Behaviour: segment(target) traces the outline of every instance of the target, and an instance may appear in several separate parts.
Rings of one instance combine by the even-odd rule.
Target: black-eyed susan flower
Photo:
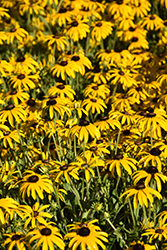
[[[98,21],[94,24],[92,25],[93,27],[92,34],[91,32],[92,39],[94,39],[99,42],[103,39],[104,39],[112,33],[112,23],[105,21],[100,21],[102,20]]]
[[[137,209],[138,203],[138,201],[141,206],[146,205],[144,206],[148,207],[148,199],[152,204],[154,200],[152,195],[155,195],[158,199],[162,199],[162,197],[160,193],[152,188],[148,187],[147,187],[141,182],[140,182],[132,188],[126,191],[122,194],[120,198],[121,198],[126,195],[127,195],[125,201],[130,197],[134,195],[133,201],[133,205],[135,209]]]
[[[157,167],[153,166],[149,166],[146,170],[140,170],[133,173],[134,184],[136,184],[142,179],[144,179],[144,183],[146,187],[150,184],[151,180],[154,179],[156,183],[158,191],[159,192],[161,192],[162,187],[161,182],[161,181],[165,183],[167,180],[167,176],[164,175],[158,171]]]
[[[110,118],[108,116],[105,116],[101,117],[99,121],[95,122],[95,125],[98,127],[99,131],[104,131],[108,130],[113,129],[113,130],[117,128],[120,129],[121,129],[121,124],[116,119]]]
[[[73,230],[74,231],[70,232],[65,235],[65,239],[72,238],[68,246],[70,248],[72,247],[73,250],[76,250],[80,246],[82,250],[85,250],[87,246],[90,250],[97,249],[98,249],[98,245],[104,250],[106,249],[106,247],[103,243],[102,241],[106,242],[107,244],[108,240],[108,234],[104,232],[101,231],[100,227],[93,224],[94,223],[98,221],[96,219],[89,222],[79,223],[81,222],[76,222],[73,224],[67,226],[71,227],[69,231]]]
[[[26,117],[26,114],[25,109],[24,111],[20,105],[18,105],[16,106],[12,104],[8,104],[4,109],[0,111],[0,116],[1,122],[4,124],[7,120],[12,127],[16,126],[15,125],[15,120],[16,122],[16,123],[20,123],[20,121],[25,121]]]
[[[59,249],[64,250],[65,246],[65,244],[63,240],[63,238],[59,231],[57,227],[50,225],[54,223],[52,222],[45,225],[40,225],[39,224],[38,229],[34,229],[34,230],[29,232],[28,235],[28,236],[33,235],[30,240],[30,244],[31,243],[35,240],[39,240],[38,241],[36,245],[36,249],[39,249],[42,245],[42,248],[46,250],[50,250],[54,249],[55,245],[59,248]]]
[[[44,225],[48,223],[46,221],[43,217],[50,218],[52,218],[52,215],[46,212],[41,212],[44,210],[50,207],[49,206],[49,205],[40,206],[40,205],[37,201],[32,207],[25,205],[19,206],[20,210],[21,208],[23,212],[24,210],[24,214],[22,219],[24,220],[26,219],[24,226],[24,228],[28,228],[27,227],[31,222],[31,228],[34,228],[40,224],[40,223]]]
[[[115,155],[113,159],[109,160],[106,161],[107,166],[109,167],[109,172],[110,170],[113,176],[114,176],[115,171],[117,172],[118,176],[121,176],[121,170],[122,166],[131,176],[132,173],[132,169],[137,170],[136,166],[137,162],[135,159],[127,157],[126,154],[124,157],[122,154],[119,154]]]
[[[113,14],[115,19],[116,19],[123,16],[126,17],[127,17],[131,16],[132,10],[132,9],[127,3],[130,1],[128,0],[116,0],[118,1],[114,1],[109,5],[108,9],[108,13],[112,16]]]
[[[129,52],[130,51],[137,49],[149,49],[149,45],[147,39],[143,36],[135,37],[134,35],[129,42],[130,42],[130,44],[128,48]]]
[[[84,115],[88,116],[88,112],[83,108],[83,103],[80,99],[79,101],[74,100],[73,104],[72,102],[71,109],[72,113],[75,113],[81,120],[82,114],[86,114]]]
[[[1,198],[0,201],[0,222],[3,224],[5,224],[4,211],[8,213],[9,215],[10,213],[10,209],[14,209],[17,210],[19,203],[12,198]]]
[[[2,137],[0,137],[0,139],[3,139],[3,144],[6,149],[9,146],[12,150],[14,147],[14,143],[20,143],[20,135],[22,138],[23,134],[20,130],[19,135],[17,130],[9,130],[11,131],[6,131],[5,134],[4,132]]]
[[[16,66],[16,71],[22,68],[22,67],[26,69],[30,69],[34,72],[36,72],[36,70],[39,66],[37,62],[37,61],[34,60],[31,55],[27,54],[23,55],[22,55],[18,57],[14,56],[10,58],[10,59],[11,66],[12,64],[15,68]]]
[[[142,19],[145,15],[146,17],[149,11],[150,11],[151,5],[149,1],[145,0],[139,0],[141,1],[136,1],[135,3],[135,0],[132,4],[133,12],[136,17],[141,17]]]
[[[58,97],[62,98],[66,97],[64,98],[68,98],[72,100],[74,99],[74,95],[76,95],[75,91],[72,89],[70,85],[64,85],[63,83],[59,83],[57,82],[55,86],[53,86],[50,88],[49,88],[48,92],[49,96],[57,95]]]
[[[14,233],[12,232],[9,234],[4,234],[4,236],[8,236],[8,237],[3,244],[3,246],[8,245],[5,247],[9,247],[6,249],[14,250],[16,246],[18,250],[26,250],[27,248],[31,250],[32,249],[30,243],[26,241],[26,237],[22,232],[18,232]]]
[[[85,0],[87,1],[83,1],[83,3],[82,3],[85,8],[89,8],[91,10],[98,10],[99,13],[101,11],[103,14],[106,7],[105,2],[104,1],[100,2],[96,2],[92,0]]]
[[[40,1],[34,2],[36,1],[25,0],[19,4],[19,12],[21,16],[22,14],[22,16],[27,12],[31,15],[35,14],[38,15],[44,15],[44,8],[39,4],[41,4]]]
[[[31,195],[33,199],[36,200],[37,196],[37,195],[42,199],[44,199],[44,192],[46,192],[50,195],[53,191],[52,183],[48,176],[46,175],[41,175],[34,172],[30,170],[26,170],[28,171],[24,172],[25,175],[24,175],[23,179],[19,180],[15,185],[20,184],[20,194],[23,200],[24,198],[25,200],[26,194],[29,198]]]
[[[85,73],[85,67],[89,68],[88,69],[92,68],[92,65],[90,60],[86,57],[85,57],[83,53],[76,53],[71,57],[71,61],[75,63],[76,67],[78,67],[78,71],[82,74],[80,75],[84,75]]]
[[[85,120],[81,120],[78,125],[74,125],[71,129],[71,132],[72,136],[77,136],[77,137],[80,142],[85,141],[83,142],[87,143],[90,135],[93,138],[97,138],[97,140],[100,136],[100,133],[98,129],[94,124],[92,124]]]
[[[36,86],[35,82],[37,84],[40,78],[39,73],[41,72],[38,72],[34,74],[32,74],[32,71],[27,69],[22,68],[24,69],[19,69],[16,73],[11,76],[10,77],[10,83],[14,89],[18,89],[20,91],[24,90],[27,91],[30,89],[34,89]]]
[[[139,152],[138,156],[145,155],[147,155],[143,157],[139,160],[139,164],[144,163],[144,167],[146,167],[150,161],[153,166],[157,166],[158,171],[161,172],[162,164],[160,156],[162,152],[161,151],[159,148],[155,147],[154,147],[149,151],[151,152],[144,152],[146,151],[140,152]]]
[[[72,163],[66,164],[64,163],[66,162],[59,163],[61,162],[56,162],[55,166],[54,167],[50,172],[51,173],[55,173],[54,180],[56,182],[64,181],[64,177],[65,179],[69,184],[70,182],[70,181],[69,177],[73,177],[74,179],[79,180],[79,176],[78,178],[79,172],[78,174],[79,167],[76,165]]]
[[[144,18],[143,19],[141,22],[142,22],[142,27],[144,27],[148,30],[158,30],[158,29],[163,27],[163,21],[160,17],[155,14],[151,15],[148,15]]]
[[[51,70],[54,77],[56,75],[57,77],[61,76],[62,80],[66,80],[65,79],[67,75],[69,76],[72,76],[72,78],[75,78],[75,72],[78,72],[78,66],[72,61],[67,60],[63,60],[57,64],[54,65]]]
[[[149,244],[150,243],[155,239],[158,239],[160,241],[164,238],[166,241],[167,237],[167,224],[164,224],[161,219],[159,222],[159,227],[157,227],[154,229],[151,228],[146,230],[146,232],[142,234],[142,236],[146,235],[150,235],[151,236],[149,240]]]
[[[16,39],[21,42],[22,42],[23,38],[26,38],[24,37],[28,36],[28,32],[24,29],[19,27],[21,26],[17,25],[16,26],[12,28],[7,32],[6,31],[7,41],[8,44],[13,43],[14,40]]]
[[[123,124],[127,125],[131,125],[135,123],[136,123],[136,119],[135,114],[136,112],[130,109],[129,111],[128,109],[122,112],[118,111],[110,111],[109,113],[109,117],[114,118],[112,119],[117,119],[123,126]]]
[[[92,96],[99,97],[103,99],[107,98],[105,97],[108,96],[110,92],[109,87],[107,84],[103,84],[93,83],[89,85],[85,88],[84,93],[84,94],[86,97],[90,95]]]
[[[59,12],[58,13],[54,13],[51,15],[52,25],[55,25],[56,21],[57,22],[59,26],[66,25],[66,23],[71,21],[72,13],[69,9],[62,6],[59,10]]]
[[[56,162],[52,159],[49,159],[49,157],[48,150],[46,153],[42,152],[41,158],[43,159],[39,159],[34,162],[34,164],[31,169],[34,169],[39,168],[43,171],[46,171],[50,169],[54,166],[55,166]]]
[[[62,36],[53,34],[51,35],[47,35],[45,39],[46,42],[48,42],[48,46],[52,46],[52,45],[56,44],[56,47],[58,51],[63,51],[61,50],[65,51],[65,49],[67,46],[67,40],[65,36]]]
[[[93,78],[93,82],[103,83],[106,84],[107,82],[108,81],[109,81],[111,77],[110,72],[104,70],[102,65],[98,66],[97,66],[93,68],[91,72],[89,72],[86,74],[88,79]]]
[[[88,24],[86,24],[88,21],[88,19],[84,19],[82,20],[78,18],[77,19],[71,22],[70,25],[69,30],[68,28],[67,34],[70,38],[71,39],[75,40],[73,41],[78,41],[80,38],[81,40],[87,36],[88,35],[86,34],[90,32]]]
[[[29,94],[25,92],[14,89],[15,90],[10,91],[5,94],[4,100],[6,100],[6,102],[13,101],[14,105],[18,105],[19,103],[25,101],[23,100],[28,100],[29,98]]]
[[[103,112],[104,112],[105,109],[107,109],[107,107],[103,100],[99,98],[93,97],[90,96],[90,97],[84,100],[83,103],[83,107],[85,106],[86,111],[89,112],[91,109],[91,111],[93,115],[96,111],[99,114]]]
[[[144,244],[144,242],[137,241],[139,242],[132,242],[130,247],[127,249],[125,250],[155,250],[156,249],[155,245]]]

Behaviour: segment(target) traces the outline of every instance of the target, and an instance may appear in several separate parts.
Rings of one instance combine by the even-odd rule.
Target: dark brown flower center
[[[90,148],[90,151],[96,151],[98,149],[96,148],[98,147],[94,146]]]
[[[86,227],[82,227],[82,228],[78,230],[77,234],[83,237],[85,237],[89,235],[90,233],[90,229]]]
[[[104,121],[108,119],[108,116],[103,116],[105,117],[100,118],[100,121]]]
[[[41,235],[43,235],[47,236],[51,235],[52,232],[50,228],[42,228],[44,229],[40,230]]]
[[[158,171],[157,167],[151,166],[147,168],[146,172],[150,174],[154,174],[159,172]]]
[[[126,74],[122,71],[117,72],[121,75],[125,75]]]
[[[150,152],[151,155],[155,156],[159,156],[161,154],[161,150],[158,148],[152,148]]]
[[[15,106],[12,104],[10,104],[6,106],[5,109],[6,110],[12,110]]]
[[[73,21],[71,24],[72,27],[77,27],[79,23],[77,21]]]
[[[30,106],[35,106],[36,102],[34,101],[36,100],[30,99],[27,101],[27,105]]]
[[[20,239],[21,237],[21,235],[17,234],[16,234],[12,236],[11,239],[12,241],[16,241]]]
[[[133,246],[133,250],[144,250],[144,246],[140,244],[136,243],[138,244],[136,244]]]
[[[35,175],[33,175],[28,178],[28,182],[32,183],[36,183],[39,179],[39,177]]]
[[[129,31],[133,32],[134,31],[137,29],[131,26],[129,29]]]
[[[150,107],[149,106],[146,110],[145,108],[146,113],[148,110],[148,112],[153,113],[154,111],[154,109]]]
[[[62,170],[63,171],[68,169],[69,166],[70,165],[66,164],[62,166],[61,165],[60,170]]]
[[[136,91],[140,92],[138,91],[142,91],[142,88],[141,87],[137,87],[136,90]]]
[[[102,25],[101,21],[100,23],[99,21],[96,25],[97,27],[101,27]]]
[[[116,4],[120,5],[123,4],[123,0],[117,0],[116,3]]]
[[[62,66],[66,66],[68,63],[68,61],[63,61],[59,64]]]
[[[39,213],[37,211],[33,211],[34,217],[38,216]]]
[[[140,183],[136,185],[135,188],[137,190],[144,189],[145,187],[146,186],[142,183]]]
[[[11,133],[9,131],[5,131],[7,132],[3,133],[4,136],[7,136]]]
[[[137,42],[138,40],[138,38],[136,37],[134,37],[130,40],[133,42]]]
[[[123,131],[123,134],[127,136],[128,134],[129,136],[131,132],[130,131],[130,130],[127,129]]]
[[[95,68],[94,66],[94,72],[96,73],[100,73],[101,70],[100,67],[96,66]]]
[[[61,90],[65,88],[66,87],[62,84],[58,85],[56,87]]]
[[[9,31],[12,32],[14,32],[18,29],[14,28],[13,28]]]
[[[63,7],[61,9],[60,7],[59,13],[66,13],[67,11],[67,9]]]
[[[156,115],[156,113],[148,113],[147,116],[149,118],[157,116]]]
[[[49,160],[47,159],[41,161],[44,163],[49,163]]]
[[[155,16],[152,15],[152,17],[151,15],[149,19],[151,20],[155,20]]]
[[[79,61],[80,59],[80,57],[78,56],[74,56],[70,59],[73,61]]]
[[[93,86],[92,89],[94,90],[98,90],[99,89],[98,86]]]
[[[96,99],[92,98],[91,97],[90,101],[96,103],[98,101]]]
[[[167,21],[166,22],[165,20],[164,25],[167,26]]]
[[[110,49],[106,49],[105,51],[106,53],[110,53],[112,51]]]
[[[158,56],[160,58],[162,58],[164,55],[164,53],[159,53]]]
[[[17,90],[14,90],[10,92],[10,95],[14,95],[17,94]]]
[[[119,154],[118,154],[114,156],[114,159],[117,160],[123,159],[123,155]]]
[[[56,104],[57,103],[56,100],[51,98],[48,102],[47,100],[47,106],[50,106],[51,104],[51,106]]]
[[[17,58],[16,61],[17,62],[24,62],[25,61],[25,57],[23,56],[21,56]]]
[[[53,143],[51,144],[50,144],[49,148],[50,150],[54,150],[55,148],[55,144]]]
[[[61,36],[55,35],[53,35],[52,38],[59,39],[60,37]]]
[[[95,142],[98,144],[100,144],[104,142],[102,141],[104,140],[100,139]]]
[[[161,234],[165,231],[164,230],[159,228],[160,229],[156,229],[155,232],[155,233],[160,234]]]
[[[88,126],[89,124],[89,122],[85,120],[81,120],[79,123],[79,126]]]
[[[20,80],[21,80],[25,78],[25,74],[21,74],[16,77]]]

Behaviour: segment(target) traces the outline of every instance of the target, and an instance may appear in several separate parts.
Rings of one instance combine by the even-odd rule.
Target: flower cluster
[[[1,235],[0,242],[3,249],[14,250],[38,249],[47,250],[59,249],[104,250],[118,249],[141,250],[166,249],[167,235],[167,214],[166,210],[167,184],[167,68],[167,2],[163,0],[118,0],[114,1],[78,0],[2,0],[0,10],[0,145],[1,152],[0,163],[0,219]]]

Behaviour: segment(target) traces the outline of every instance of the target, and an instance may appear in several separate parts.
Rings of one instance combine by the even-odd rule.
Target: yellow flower
[[[130,189],[126,191],[121,195],[120,200],[123,196],[127,195],[126,200],[125,198],[125,202],[129,197],[134,195],[133,202],[134,208],[137,209],[138,203],[138,201],[141,206],[146,205],[144,206],[148,207],[148,199],[152,204],[154,200],[152,194],[156,196],[158,199],[162,199],[162,198],[161,194],[157,191],[149,187],[145,187],[145,186],[141,181],[141,183],[139,182],[135,187]]]
[[[98,221],[96,219],[89,222],[79,223],[81,222],[76,222],[73,224],[67,226],[71,227],[69,231],[73,230],[73,232],[70,232],[65,235],[65,239],[72,238],[69,243],[68,247],[73,249],[74,250],[78,249],[78,248],[80,244],[81,250],[86,250],[87,246],[90,250],[98,249],[98,245],[104,250],[106,249],[105,245],[101,242],[103,241],[108,242],[107,238],[108,236],[108,234],[104,232],[101,231],[100,227],[97,226],[92,223],[94,223]]]
[[[62,50],[64,51],[67,45],[67,40],[65,36],[61,36],[53,34],[52,35],[48,35],[45,37],[45,41],[48,42],[48,46],[53,46],[51,45],[56,44],[56,46],[57,50],[62,51]]]
[[[93,25],[94,27],[91,34],[92,35],[92,39],[94,39],[99,42],[103,39],[104,39],[112,33],[112,23],[104,21],[98,21]]]
[[[138,241],[136,244],[136,242],[132,242],[130,247],[125,250],[154,250],[157,248],[153,245],[145,244],[142,242]]]
[[[24,0],[24,2],[22,3],[20,3],[19,8],[20,15],[24,16],[23,15],[26,13],[24,12],[29,12],[31,16],[32,15],[34,14],[39,15],[44,15],[44,9],[41,5],[40,7],[41,4],[40,1],[34,2],[33,0],[33,2],[30,0]]]
[[[7,102],[12,100],[15,105],[18,105],[20,101],[23,102],[24,100],[28,100],[29,98],[29,94],[25,92],[14,89],[15,90],[10,91],[5,94],[4,100],[8,101]]]
[[[19,25],[16,25],[16,26],[10,29],[10,31],[6,32],[7,40],[7,44],[13,43],[14,41],[14,39],[16,39],[20,41],[21,42],[24,40],[22,39],[28,36],[28,32],[22,28],[21,29]]]
[[[87,36],[87,32],[88,33],[90,32],[89,27],[86,23],[87,21],[88,23],[88,19],[86,19],[80,20],[79,18],[70,23],[70,27],[67,32],[67,34],[70,38],[71,39],[75,40],[73,41],[78,41],[80,38],[81,40]]]
[[[57,82],[55,86],[53,86],[50,88],[49,88],[48,92],[49,96],[54,95],[56,95],[61,98],[68,98],[72,100],[74,99],[74,95],[76,95],[75,91],[72,89],[70,85],[65,85],[61,83],[59,83]]]
[[[81,143],[83,140],[86,144],[88,142],[89,136],[89,135],[93,138],[98,138],[100,137],[100,133],[98,129],[97,129],[95,125],[92,124],[85,120],[81,120],[79,123],[79,125],[74,125],[71,129],[71,133],[73,137],[75,134],[78,138],[78,139]]]
[[[148,235],[146,236],[151,235],[150,240],[149,238],[149,243],[151,243],[154,239],[158,239],[160,242],[164,236],[165,240],[167,239],[167,224],[163,224],[162,220],[160,220],[159,223],[159,227],[158,227],[155,229],[147,229],[145,233],[141,234],[143,235],[141,236]]]
[[[21,232],[15,232],[17,233],[4,234],[4,236],[8,236],[8,237],[3,244],[4,247],[7,243],[8,244],[7,249],[14,250],[15,248],[16,245],[17,247],[17,249],[20,250],[26,250],[28,246],[28,249],[30,250],[32,249],[30,245],[26,240],[26,236]]]
[[[146,27],[147,30],[157,30],[163,27],[163,21],[160,17],[155,14],[151,15],[146,16],[148,17],[143,18],[142,23],[142,27]]]
[[[84,105],[87,112],[91,110],[92,114],[96,113],[100,114],[100,113],[104,112],[104,108],[107,109],[107,107],[103,101],[103,100],[99,98],[93,97],[90,96],[90,97],[84,100],[83,103],[83,107]]]
[[[14,200],[15,199],[9,198],[3,198],[1,199],[0,200],[0,222],[3,224],[5,224],[4,211],[8,213],[9,215],[10,213],[10,209],[15,209],[15,211],[18,207],[19,203]]]
[[[38,249],[42,246],[43,249],[48,250],[52,250],[54,249],[54,245],[56,245],[59,249],[64,250],[65,246],[65,243],[63,242],[63,238],[61,234],[59,232],[58,228],[51,225],[52,222],[45,225],[42,225],[38,226],[38,229],[34,229],[34,230],[29,232],[27,235],[27,236],[34,235],[30,240],[30,244],[31,243],[35,240],[38,240],[38,242],[36,245],[35,243],[36,249]]]
[[[26,193],[29,198],[30,196],[30,194],[35,201],[37,197],[37,195],[42,199],[44,199],[44,191],[50,194],[53,192],[52,182],[51,181],[48,177],[47,175],[41,175],[34,172],[30,170],[27,170],[24,174],[26,175],[14,185],[20,184],[20,192],[22,199],[25,199]]]

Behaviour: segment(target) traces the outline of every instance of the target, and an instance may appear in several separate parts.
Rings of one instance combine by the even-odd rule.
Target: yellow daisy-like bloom
[[[114,173],[116,169],[117,175],[121,177],[121,167],[123,167],[129,174],[130,176],[132,173],[132,169],[137,170],[136,166],[134,166],[138,163],[137,162],[136,160],[122,155],[123,154],[118,154],[113,157],[115,158],[111,160],[107,160],[106,163],[109,168],[109,172],[110,170],[112,174],[114,177]]]
[[[126,191],[121,195],[120,200],[123,196],[127,195],[126,200],[125,198],[125,202],[129,197],[134,195],[133,201],[133,205],[135,209],[137,209],[138,203],[138,201],[141,206],[146,205],[144,206],[148,207],[148,199],[152,204],[154,200],[152,194],[156,196],[158,199],[162,199],[162,198],[161,194],[157,191],[149,187],[144,187],[146,186],[142,183],[138,183],[135,187],[130,189]]]
[[[146,169],[148,170],[143,170],[137,171],[134,173],[133,174],[134,184],[137,184],[141,179],[145,179],[144,183],[146,187],[148,186],[152,179],[152,178],[156,181],[158,192],[161,192],[162,187],[161,185],[161,181],[163,181],[165,183],[167,180],[167,176],[166,176],[161,173],[159,173],[157,167],[153,166],[150,166]]]
[[[45,205],[40,207],[40,205],[37,201],[32,207],[25,205],[19,206],[19,207],[23,212],[24,210],[24,215],[22,219],[23,220],[27,219],[26,220],[24,225],[24,229],[26,229],[29,223],[31,222],[31,227],[34,228],[40,223],[44,225],[47,224],[47,223],[43,217],[50,218],[52,218],[52,215],[46,212],[41,212],[44,210],[50,206],[51,205]]]
[[[136,36],[132,37],[130,41],[128,42],[132,42],[131,43],[128,48],[129,51],[136,49],[149,49],[149,44],[146,38],[144,36],[134,37]]]
[[[121,124],[119,123],[120,122],[112,118],[107,117],[109,116],[104,116],[100,118],[100,121],[95,122],[95,126],[97,126],[100,131],[104,131],[109,130],[112,128],[113,130],[117,128],[120,129],[121,129]]]
[[[42,199],[44,199],[44,191],[50,194],[53,192],[52,182],[51,181],[48,177],[47,175],[40,175],[30,170],[29,170],[24,173],[27,174],[23,177],[24,178],[20,180],[14,185],[20,184],[20,194],[23,200],[24,199],[25,199],[27,193],[28,198],[31,195],[34,200],[36,200],[37,196],[37,195]]]
[[[143,235],[141,236],[148,235],[146,236],[151,235],[150,240],[149,238],[149,243],[151,243],[154,239],[158,239],[160,242],[164,236],[165,241],[167,238],[167,224],[163,224],[163,222],[161,219],[159,222],[159,227],[158,227],[155,229],[147,229],[145,233],[141,234]]]
[[[93,83],[89,85],[85,88],[84,93],[85,97],[90,96],[88,95],[92,95],[94,97],[99,97],[103,99],[106,99],[106,96],[108,96],[110,92],[109,87],[108,85],[104,84]]]
[[[104,39],[112,33],[112,23],[104,21],[98,21],[93,25],[94,27],[91,34],[92,38],[93,39],[94,39],[98,42],[99,42],[103,39]]]
[[[89,222],[79,223],[81,222],[75,222],[75,224],[68,225],[73,232],[70,232],[65,235],[65,239],[72,238],[69,243],[68,247],[73,249],[74,250],[78,249],[79,246],[79,244],[82,250],[86,250],[88,248],[87,247],[91,250],[99,249],[97,245],[98,245],[104,250],[106,249],[106,246],[101,242],[103,241],[108,242],[108,234],[104,232],[101,231],[100,227],[97,226],[92,223],[99,221],[96,219]]]
[[[133,86],[137,86],[136,80],[134,79],[132,74],[128,71],[130,70],[124,70],[116,69],[116,68],[110,71],[112,79],[113,78],[115,79],[111,80],[111,83],[115,85],[119,82],[121,83],[124,90],[128,87],[128,88]]]
[[[35,82],[39,83],[38,82],[40,78],[39,73],[41,72],[38,72],[34,74],[32,74],[31,70],[25,69],[23,67],[22,71],[20,68],[19,71],[17,73],[10,77],[10,84],[11,84],[13,88],[18,89],[20,91],[24,90],[27,91],[30,89],[34,89],[36,86]]]
[[[18,134],[17,130],[12,130],[14,131],[9,130],[11,131],[6,131],[5,134],[4,132],[2,137],[1,136],[0,139],[2,138],[3,139],[3,144],[5,148],[8,148],[8,145],[12,150],[14,147],[13,141],[19,143],[20,143],[20,136],[22,136],[24,135],[20,132],[19,131],[20,135]]]
[[[71,57],[71,61],[75,63],[76,67],[78,67],[78,70],[81,74],[82,75],[86,74],[85,73],[85,65],[88,69],[92,68],[92,65],[90,60],[81,53],[76,53]]]
[[[83,102],[83,106],[85,106],[86,111],[90,111],[91,109],[92,114],[96,113],[97,112],[99,114],[105,111],[103,110],[108,108],[107,107],[102,99],[94,97],[90,97],[86,99]]]
[[[3,17],[10,18],[10,15],[7,13],[9,10],[5,8],[0,7],[0,17]]]
[[[144,164],[144,166],[145,168],[150,161],[152,165],[155,166],[157,165],[158,171],[161,172],[162,164],[160,157],[159,157],[161,153],[161,150],[158,148],[154,147],[149,151],[151,152],[144,152],[146,151],[139,152],[138,156],[143,155],[147,155],[143,157],[139,160],[139,164],[145,163]]]
[[[127,125],[131,125],[137,122],[136,121],[135,113],[137,113],[132,110],[128,110],[127,108],[127,111],[120,112],[118,111],[110,111],[109,113],[109,117],[113,118],[111,119],[117,119],[123,126],[123,124]]]
[[[77,19],[72,22],[71,21],[70,27],[67,32],[67,34],[70,38],[71,39],[75,40],[73,41],[78,41],[80,38],[81,40],[87,36],[87,32],[88,33],[90,32],[89,27],[86,23],[88,22],[88,19],[86,19],[80,20],[79,18]]]
[[[75,71],[78,72],[78,66],[72,61],[66,60],[62,60],[62,61],[58,63],[60,64],[56,64],[52,67],[51,71],[54,71],[52,72],[53,76],[56,75],[57,77],[61,76],[62,80],[65,80],[66,75],[71,76],[74,78],[75,78]]]
[[[59,26],[66,25],[66,23],[71,21],[72,14],[73,13],[66,8],[62,7],[59,10],[59,12],[55,14],[55,13],[51,15],[52,25],[56,25],[55,24],[57,20]]]
[[[31,169],[35,169],[37,167],[38,170],[40,171],[40,170],[44,172],[50,169],[51,168],[52,170],[53,165],[54,167],[56,163],[57,162],[51,159],[49,159],[49,157],[48,150],[46,153],[42,152],[41,159],[42,157],[41,161],[40,159],[34,162],[34,164],[31,168]],[[53,125],[54,127],[54,122]]]
[[[17,90],[13,90],[8,92],[5,94],[4,100],[8,101],[7,102],[12,100],[15,105],[18,105],[19,103],[25,101],[23,100],[28,100],[29,98],[29,94],[25,92]]]
[[[108,9],[108,13],[112,16],[113,14],[115,19],[116,19],[123,16],[124,18],[127,17],[127,18],[131,16],[132,14],[132,8],[128,5],[126,4],[130,1],[128,0],[118,0],[113,2],[109,5]]]
[[[155,250],[156,248],[154,245],[144,244],[144,242],[137,241],[139,242],[135,243],[137,242],[132,242],[130,247],[125,250]]]
[[[23,55],[25,56],[20,56],[16,58],[17,57],[11,57],[9,62],[15,67],[16,67],[16,71],[19,70],[17,71],[21,70],[21,68],[29,69],[30,71],[30,69],[34,72],[36,72],[36,68],[40,67],[39,66],[37,62],[33,59],[31,55],[27,54]]]
[[[149,2],[150,1],[144,0],[137,0],[136,2],[132,3],[132,5],[134,16],[136,15],[136,17],[140,17],[142,18],[147,15],[148,12],[150,11],[151,5]]]
[[[160,17],[155,14],[153,15],[149,15],[142,20],[142,27],[144,27],[148,30],[157,30],[163,27],[164,25],[163,26],[163,21]]]
[[[20,3],[19,8],[20,15],[22,15],[23,16],[25,12],[29,12],[31,16],[33,14],[40,15],[44,14],[44,9],[41,5],[41,2],[39,1],[35,2],[35,1],[28,0],[24,0],[24,2],[22,3]]]
[[[63,238],[59,231],[57,227],[51,225],[52,222],[45,225],[42,225],[38,226],[38,229],[35,229],[27,234],[27,236],[34,235],[30,240],[30,244],[31,243],[35,240],[38,240],[38,242],[36,245],[36,249],[38,249],[42,246],[43,249],[47,250],[51,250],[55,249],[55,245],[54,247],[55,244],[59,249],[64,250],[65,246],[65,243],[63,242]]]
[[[78,178],[79,172],[78,174],[79,167],[76,165],[72,163],[66,164],[64,163],[66,162],[59,163],[61,162],[56,162],[55,167],[54,169],[49,172],[51,173],[55,173],[56,175],[54,176],[54,180],[55,182],[64,181],[64,177],[65,179],[69,184],[70,182],[70,178],[68,177],[72,176],[74,179],[79,180],[79,176]]]
[[[28,32],[22,28],[21,29],[19,25],[16,25],[16,26],[10,29],[10,31],[6,32],[7,40],[6,39],[7,43],[8,44],[13,43],[14,39],[16,39],[21,42],[22,42],[23,38],[27,37],[28,36]]]
[[[55,86],[53,86],[50,88],[49,88],[48,92],[49,96],[54,95],[56,95],[61,98],[68,98],[72,100],[74,99],[74,95],[76,95],[75,91],[72,89],[70,85],[65,85],[61,83],[59,83],[57,82]]]
[[[25,110],[23,110],[21,106],[17,105],[19,106],[15,106],[12,104],[8,104],[4,109],[0,111],[0,117],[1,121],[3,124],[8,120],[10,125],[13,127],[15,126],[15,120],[18,123],[22,122],[20,121],[25,121],[27,112],[26,114]]]
[[[92,0],[84,0],[82,3],[82,4],[85,8],[89,8],[91,10],[96,10],[99,12],[105,13],[104,12],[106,8],[105,1],[99,2],[96,1],[96,2]]]
[[[75,125],[71,128],[71,132],[72,136],[77,136],[77,137],[80,142],[85,141],[85,143],[87,143],[89,138],[89,134],[92,138],[97,138],[97,140],[100,136],[100,133],[98,129],[97,127],[96,129],[96,126],[92,124],[85,120],[81,120],[79,123],[79,125]]]
[[[74,100],[74,101],[71,106],[71,111],[76,114],[77,114],[77,116],[81,119],[83,113],[87,116],[88,116],[88,112],[84,109],[82,104],[84,103],[80,100],[78,101]]]
[[[10,213],[10,209],[17,209],[19,204],[19,203],[14,200],[15,199],[9,198],[4,198],[0,199],[0,222],[3,224],[5,224],[4,211],[5,209],[5,213],[6,211],[9,215]]]
[[[113,96],[112,96],[108,98],[110,101],[111,97],[113,100],[113,104],[112,102],[113,110],[111,111],[115,111],[117,110],[121,112],[123,112],[127,110],[131,110],[131,105],[135,103],[137,100],[126,94],[122,93],[116,93],[116,94],[113,99]]]
[[[67,45],[67,40],[65,36],[61,36],[53,34],[51,35],[49,35],[45,37],[45,41],[48,42],[48,46],[53,46],[51,45],[56,44],[56,46],[57,50],[62,51],[62,50],[64,51]]]
[[[32,249],[30,245],[26,240],[26,236],[21,232],[17,232],[17,233],[4,234],[4,236],[8,236],[8,237],[2,245],[4,246],[8,244],[7,248],[8,250],[11,249],[9,250],[15,249],[16,246],[18,250],[26,250],[28,246],[28,249],[30,250]]]

